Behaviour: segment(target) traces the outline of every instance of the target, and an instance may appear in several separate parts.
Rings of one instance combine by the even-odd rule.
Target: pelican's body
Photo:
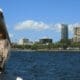
[[[10,46],[10,41],[9,37],[5,23],[3,13],[1,9],[0,10],[0,72],[3,70],[4,66],[9,54]]]

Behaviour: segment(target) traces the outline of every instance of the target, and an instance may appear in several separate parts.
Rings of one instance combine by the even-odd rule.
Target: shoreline
[[[30,52],[37,51],[42,52],[51,51],[56,52],[54,51],[59,52],[64,52],[62,51],[70,52],[68,51],[75,52],[80,52],[80,50],[56,50],[58,49],[54,50],[45,50],[43,49],[37,50],[25,49],[11,49],[11,51],[23,51]]]

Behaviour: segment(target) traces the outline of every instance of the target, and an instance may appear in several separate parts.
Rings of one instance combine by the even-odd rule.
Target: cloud
[[[80,27],[80,24],[78,23],[74,23],[76,24],[68,24],[68,28],[69,32],[73,33],[74,31],[75,26],[76,27]],[[61,30],[61,24],[57,23],[59,24],[55,24],[53,29],[57,31],[58,32],[62,31]]]
[[[76,27],[80,27],[80,24],[78,23],[74,23],[76,24],[70,24],[69,26],[69,30],[72,34],[74,31],[75,26]]]
[[[68,27],[69,28],[69,32],[73,33],[74,29],[74,24],[69,24]]]
[[[55,24],[53,28],[55,31],[60,32],[61,30],[61,24],[57,23],[58,24]]]
[[[15,26],[15,30],[22,30],[29,29],[42,30],[48,29],[50,26],[47,24],[43,22],[40,22],[32,20],[27,20],[19,23]]]
[[[39,31],[48,29],[49,30],[53,30],[55,32],[61,32],[61,23],[53,24],[48,24],[41,21],[41,22],[36,21],[32,20],[27,20],[19,23],[15,26],[15,30],[21,30],[32,29],[39,30]],[[74,27],[79,26],[80,26],[80,24],[78,23],[74,23],[76,24],[68,24],[68,28],[70,33],[73,33],[74,31]]]
[[[11,38],[15,36],[11,33],[9,33],[9,37]]]
[[[28,20],[21,22],[17,24],[16,23],[15,30],[22,30],[29,29],[42,30],[46,30],[47,29],[52,30],[58,32],[62,31],[61,30],[61,24],[60,23],[54,24],[48,24],[41,21],[41,22],[36,21],[32,20]]]

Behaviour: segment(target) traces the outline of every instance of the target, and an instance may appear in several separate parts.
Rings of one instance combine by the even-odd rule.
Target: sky
[[[58,41],[59,41],[61,37],[60,30],[61,30],[60,25],[61,23],[68,24],[69,26],[69,38],[72,38],[73,37],[72,28],[73,26],[72,25],[80,23],[80,0],[0,0],[0,8],[3,9],[3,13],[4,13],[5,20],[7,27],[11,40],[12,41],[16,42],[17,41],[22,38],[27,38],[31,40],[32,41],[36,41],[40,39],[45,37],[52,38],[53,40],[53,42]]]

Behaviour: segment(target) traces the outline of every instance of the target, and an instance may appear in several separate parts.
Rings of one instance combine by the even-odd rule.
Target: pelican
[[[1,8],[0,10],[0,71],[1,73],[4,69],[5,64],[9,56],[10,46],[11,44],[9,36],[5,22],[3,12]]]

